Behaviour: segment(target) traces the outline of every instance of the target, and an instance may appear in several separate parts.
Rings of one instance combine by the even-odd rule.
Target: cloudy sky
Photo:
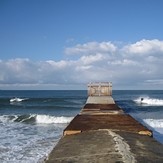
[[[113,82],[113,89],[124,89],[128,90],[141,89],[163,89],[163,73],[162,69],[163,65],[163,1],[161,0],[69,0],[18,0],[0,0],[0,89],[87,89],[87,83],[91,81],[96,82],[101,81],[109,81]]]

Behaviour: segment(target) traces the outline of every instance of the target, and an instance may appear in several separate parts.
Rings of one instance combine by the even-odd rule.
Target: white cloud
[[[37,88],[44,89],[48,89],[52,86],[59,89],[66,88],[66,86],[78,85],[83,85],[86,90],[86,84],[90,81],[113,81],[113,88],[116,87],[123,89],[124,86],[131,89],[137,88],[142,89],[163,89],[163,73],[161,73],[162,69],[163,61],[163,42],[158,40],[142,40],[134,44],[126,45],[120,49],[119,49],[113,44],[109,42],[104,42],[100,43],[96,42],[90,42],[82,45],[78,45],[65,49],[65,53],[69,55],[72,54],[81,54],[78,59],[74,60],[62,60],[58,62],[52,60],[44,61],[33,62],[28,59],[19,58],[6,61],[0,60],[0,87],[5,88],[11,88],[12,85],[15,88],[21,87],[19,88],[31,87],[32,89]],[[118,87],[122,85],[123,87]],[[151,88],[150,83],[152,86]]]
[[[122,64],[125,66],[139,66],[139,63],[136,61],[125,59],[124,59]]]
[[[98,53],[111,53],[115,51],[116,51],[117,47],[113,44],[110,42],[104,42],[100,43],[96,42],[88,42],[90,43],[82,44],[84,45],[79,44],[73,47],[67,48],[66,48],[64,52],[66,53],[64,54],[71,55],[77,54],[86,55],[94,55]]]
[[[125,59],[123,60],[116,60],[112,62],[107,62],[110,64],[120,66],[139,66],[139,63],[136,61]]]
[[[100,54],[95,54],[97,55],[82,56],[80,59],[80,61],[84,64],[89,64],[94,63],[99,61],[103,61],[105,57],[104,55]]]
[[[156,54],[154,53],[158,52],[156,53],[163,52],[163,41],[160,41],[156,39],[152,40],[146,40],[144,39],[140,41],[135,43],[136,44],[131,44],[124,46],[122,50],[125,51],[123,52],[129,54],[133,55],[137,54],[139,55],[143,55]]]

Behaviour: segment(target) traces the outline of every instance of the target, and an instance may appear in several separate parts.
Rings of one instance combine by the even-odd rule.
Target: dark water
[[[87,91],[5,91],[1,90],[0,93],[0,156],[0,162],[12,162],[16,163],[20,162],[31,163],[41,162],[45,158],[55,145],[62,135],[63,130],[76,114],[78,114],[85,103],[87,98]],[[131,115],[139,121],[153,130],[155,138],[163,143],[163,91],[113,91],[113,97],[115,101],[126,113]],[[14,97],[18,97],[18,102],[9,102]],[[143,96],[143,103],[140,102]]]
[[[127,91],[113,91],[113,97],[117,105],[121,107],[127,115],[128,114],[129,114],[144,125],[151,129],[153,132],[154,138],[163,143],[163,90],[139,90],[129,91],[125,90]],[[141,103],[141,98],[143,98],[143,100]]]

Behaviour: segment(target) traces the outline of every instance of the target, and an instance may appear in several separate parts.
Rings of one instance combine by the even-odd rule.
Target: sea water
[[[114,91],[113,97],[117,105],[121,107],[126,114],[129,114],[134,118],[141,123],[146,126],[153,131],[153,137],[157,140],[163,144],[163,90],[133,90],[135,91],[128,90],[125,91]]]
[[[73,118],[73,117],[79,113],[85,103],[87,99],[87,90],[79,91],[55,91],[57,90],[49,91],[5,91],[1,90],[0,93],[0,162],[4,163],[8,163],[12,162],[17,163],[37,163],[42,162],[54,147],[58,141],[61,137],[64,129]],[[121,91],[113,90],[113,97],[117,105],[121,107],[127,115],[128,113],[144,125],[145,125],[153,131],[154,138],[163,143],[163,91]],[[15,102],[9,102],[14,96],[20,99]],[[140,99],[143,98],[143,101]]]

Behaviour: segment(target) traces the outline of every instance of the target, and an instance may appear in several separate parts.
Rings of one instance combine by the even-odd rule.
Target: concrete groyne
[[[66,163],[70,162],[83,163],[97,163],[95,162],[104,163],[118,163],[123,162],[127,163],[134,162],[153,162],[157,163],[158,162],[163,163],[163,145],[157,141],[152,137],[152,131],[138,122],[134,118],[129,115],[125,114],[121,108],[115,103],[112,97],[112,92],[111,88],[112,84],[110,82],[106,83],[88,83],[88,98],[85,104],[78,115],[76,115],[63,132],[63,136],[48,156],[44,162],[45,163]]]

